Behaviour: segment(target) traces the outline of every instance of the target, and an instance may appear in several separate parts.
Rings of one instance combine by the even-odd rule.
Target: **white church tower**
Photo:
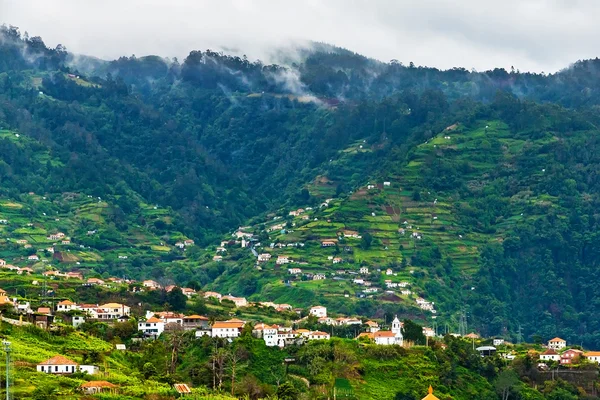
[[[401,331],[402,329],[402,325],[396,315],[393,321],[392,322],[391,332],[395,335],[396,341],[395,345],[396,344],[402,346],[403,344],[403,336]]]

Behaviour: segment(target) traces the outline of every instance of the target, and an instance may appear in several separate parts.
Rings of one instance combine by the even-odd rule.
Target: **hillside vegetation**
[[[8,262],[25,265],[34,251],[49,262],[34,265],[38,271],[50,265],[86,271],[92,274],[162,279],[183,284],[190,283],[256,299],[284,301],[299,307],[322,301],[337,312],[375,317],[398,312],[455,330],[459,312],[466,314],[470,326],[486,335],[514,336],[520,325],[525,336],[561,337],[592,346],[600,344],[597,313],[598,214],[598,60],[581,61],[553,76],[502,70],[471,72],[458,67],[448,71],[375,61],[345,50],[321,45],[302,51],[302,60],[293,65],[271,65],[211,51],[192,51],[183,62],[155,57],[125,57],[108,62],[70,55],[63,46],[48,48],[40,37],[23,37],[15,27],[2,27],[0,47],[0,219],[6,219],[0,253]],[[294,257],[308,274],[326,273],[326,280],[290,279],[286,266],[255,266],[257,260],[248,248],[230,245],[222,262],[213,260],[217,245],[239,227],[248,225],[257,238],[256,250]],[[366,293],[338,270],[354,272],[368,266],[368,278],[379,291]],[[387,293],[385,280],[408,283],[411,294]],[[57,243],[52,254],[45,249],[56,242],[46,239],[58,230],[72,239],[69,244]],[[436,315],[414,305],[419,296],[435,303]],[[311,206],[310,219],[290,218],[289,211]],[[174,244],[190,238],[197,245],[179,249]],[[266,232],[280,216],[285,226]],[[323,248],[321,241],[335,239],[337,246]],[[286,243],[285,251],[269,244]],[[304,248],[286,245],[302,241]]]

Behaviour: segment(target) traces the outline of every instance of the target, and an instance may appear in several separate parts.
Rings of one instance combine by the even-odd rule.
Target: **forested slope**
[[[58,196],[70,191],[111,200],[125,216],[108,225],[127,237],[131,224],[149,204],[167,210],[175,225],[168,229],[143,223],[139,225],[159,236],[170,230],[195,239],[198,245],[212,244],[239,225],[262,220],[269,213],[318,203],[329,196],[339,198],[341,206],[329,218],[373,235],[382,245],[393,246],[397,268],[415,267],[421,288],[451,315],[465,302],[471,323],[486,334],[512,334],[520,323],[526,335],[563,336],[570,340],[600,343],[593,315],[599,311],[595,283],[598,255],[598,124],[598,60],[583,61],[552,75],[499,70],[476,72],[458,68],[447,71],[368,59],[343,49],[321,46],[303,51],[301,61],[288,65],[271,65],[210,51],[192,51],[182,63],[154,56],[122,58],[109,62],[72,56],[61,46],[50,50],[40,38],[21,35],[16,28],[2,28],[0,47],[0,128],[12,138],[0,137],[0,195],[19,202],[25,192]],[[218,278],[224,271],[202,257],[194,258],[194,273],[203,283],[220,282],[228,288],[237,281]],[[352,214],[353,210],[389,205],[397,220],[387,224]],[[361,195],[361,188],[373,181],[391,180],[400,190],[381,197]],[[395,237],[404,220],[423,229],[423,240],[417,244]],[[230,261],[237,273],[250,265],[238,259]],[[16,134],[29,140],[27,147],[15,144]],[[380,263],[379,258],[366,256],[367,263]]]

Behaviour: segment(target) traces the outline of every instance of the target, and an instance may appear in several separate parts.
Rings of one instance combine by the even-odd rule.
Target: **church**
[[[403,345],[402,324],[396,316],[392,322],[392,326],[390,331],[378,331],[373,334],[373,339],[377,345]]]

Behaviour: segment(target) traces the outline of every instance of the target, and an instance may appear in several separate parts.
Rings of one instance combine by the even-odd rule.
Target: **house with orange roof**
[[[374,333],[372,332],[362,332],[355,338],[356,340],[365,339],[365,338],[370,340],[374,340]]]
[[[583,354],[583,355],[588,361],[598,363],[596,364],[600,364],[600,351],[590,351]]]
[[[238,338],[243,328],[247,322],[236,319],[233,319],[225,321],[217,321],[212,324],[211,329],[211,333],[212,337],[233,338]]]
[[[541,353],[539,357],[541,361],[560,361],[560,355],[553,349],[547,349],[547,350],[542,353]]]
[[[67,312],[69,311],[78,309],[78,306],[73,302],[67,299],[62,301],[57,304],[56,309],[57,312]]]
[[[70,374],[75,373],[78,369],[79,364],[78,363],[60,355],[57,355],[37,365],[36,370],[40,372],[56,374]]]
[[[181,288],[182,293],[187,297],[190,298],[195,295],[196,295],[196,291],[194,289],[188,288]]]
[[[368,332],[373,333],[374,333],[380,330],[378,323],[370,320],[364,323],[368,326],[367,327]]]
[[[319,331],[313,331],[308,334],[308,340],[328,340],[330,339],[330,335],[328,333]]]
[[[558,337],[555,337],[548,342],[548,348],[555,350],[561,350],[565,348],[567,344],[566,340],[562,339]]]
[[[189,316],[184,316],[182,320],[184,329],[192,330],[193,329],[207,329],[209,326],[209,320],[207,317],[198,315],[191,315]]]
[[[203,297],[206,299],[211,298],[211,297],[215,298],[219,300],[223,297],[222,296],[220,293],[209,291],[208,291],[204,293]]]
[[[161,319],[154,317],[152,317],[142,322],[138,322],[138,331],[140,331],[146,336],[154,337],[155,338],[161,335],[164,331],[165,326],[165,322]]]

